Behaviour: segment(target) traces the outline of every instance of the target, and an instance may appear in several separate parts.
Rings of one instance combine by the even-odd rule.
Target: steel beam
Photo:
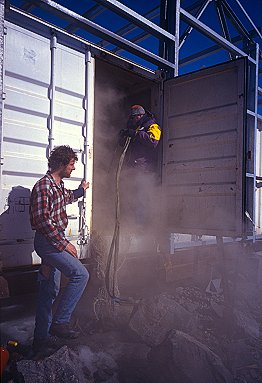
[[[122,17],[137,25],[151,34],[161,39],[168,39],[175,42],[175,36],[165,30],[147,19],[123,4],[116,0],[94,0],[97,2],[105,6],[106,8],[111,10]]]
[[[203,0],[196,3],[195,4],[193,8],[193,6],[187,9],[187,10],[191,9],[195,9],[197,5],[198,7],[201,5],[203,6],[198,10],[197,14],[197,18],[201,17],[201,16],[209,3],[213,1],[214,0],[207,0],[203,2]],[[131,23],[115,32],[118,33],[116,34],[123,36],[128,33],[133,31],[134,30],[138,28]],[[143,32],[129,40],[135,43],[141,42],[147,38],[148,38],[149,34],[147,32]],[[144,15],[144,17],[146,17],[150,20],[151,20],[159,16],[159,7],[157,7],[152,10]],[[188,27],[181,37],[180,40],[180,44],[179,49],[182,46],[186,39],[193,29],[192,27]],[[111,44],[105,41],[102,41],[97,44],[101,45],[100,44],[104,47],[109,46],[107,45]],[[118,54],[122,51],[122,49],[116,48],[111,51],[117,54]]]
[[[207,57],[222,50],[222,47],[218,45],[215,45],[211,47],[193,54],[184,58],[179,61],[179,64],[181,67],[196,61],[203,58]],[[242,41],[242,37],[241,36],[237,36],[233,38],[232,39],[232,43],[235,44],[236,44]],[[257,35],[256,34],[255,30],[250,30],[249,33],[251,37],[255,37]],[[259,72],[259,74],[262,74],[262,68]]]
[[[180,0],[161,0],[160,20],[161,26],[170,33],[171,33],[175,36],[175,40],[173,41],[168,40],[160,39],[159,44],[159,55],[164,58],[171,62],[175,62],[175,70],[169,70],[167,74],[167,78],[171,78],[178,75],[178,67],[179,45],[179,38],[180,16]]]
[[[124,36],[132,32],[138,28],[137,26],[132,23],[130,23],[117,30],[115,33],[121,36]],[[160,12],[159,11],[159,7],[157,7],[144,14],[143,16],[150,20],[152,20],[159,16]],[[97,43],[103,47],[109,46],[107,45],[111,44],[105,40],[103,40]],[[148,33],[147,33],[143,33],[146,39],[149,35]],[[134,38],[130,40],[137,43],[136,38]]]
[[[145,49],[129,41],[101,26],[66,8],[59,4],[58,4],[51,0],[39,0],[39,4],[41,8],[49,10],[52,9],[53,11],[66,19],[72,20],[76,20],[85,29],[94,34],[99,36],[103,39],[105,39],[109,41],[113,44],[118,46],[133,54],[157,65],[161,65],[166,68],[175,68],[174,64]]]
[[[253,62],[255,62],[255,60],[251,58],[244,52],[228,41],[210,28],[182,8],[180,8],[181,18],[200,32],[208,37],[217,43],[226,50],[238,56],[244,56],[242,57],[248,56],[249,60]]]
[[[199,0],[193,4],[189,7],[187,9],[188,12],[194,11],[195,9],[200,7],[199,13],[200,12],[201,13],[199,17],[200,17],[208,4],[208,3],[214,1],[212,0]],[[124,36],[132,32],[138,28],[137,26],[132,23],[130,23],[115,32],[116,33],[121,36]],[[160,15],[159,5],[148,12],[143,15],[143,17],[147,18],[149,20],[153,20]],[[135,43],[140,42],[149,37],[150,34],[144,32],[129,40]],[[105,40],[101,41],[97,43],[103,47],[110,45],[110,43]],[[115,48],[112,52],[118,53],[123,50],[121,49]],[[189,27],[190,31],[187,35],[190,33],[193,28]]]
[[[180,0],[175,0],[175,36],[174,53],[174,57],[175,67],[174,76],[178,76],[179,60],[179,43],[180,25]]]
[[[165,29],[167,30],[167,15],[166,17],[167,9],[167,0],[160,0],[160,26]],[[166,41],[162,40],[159,40],[158,55],[161,57],[165,58],[166,56]],[[160,67],[159,69],[161,69]]]
[[[96,24],[87,25],[88,20],[82,16],[84,20],[80,20],[81,16],[61,6],[50,0],[38,0],[38,6],[45,3],[45,6],[50,7],[54,10],[59,10],[60,6],[60,16],[64,14],[64,19],[67,16],[71,18],[76,19],[76,23],[80,23],[82,27],[83,27],[92,33],[102,36],[112,44],[117,45],[120,49],[124,49],[141,57],[157,65],[162,62],[163,59],[144,49],[129,41],[124,39],[119,41],[119,36]],[[233,45],[228,43],[228,41],[202,23],[200,22],[196,25],[194,17],[189,14],[183,9],[181,9],[181,16],[191,25],[215,41],[218,42],[219,46],[212,47],[183,59],[179,61],[179,65],[184,65],[190,62],[195,61],[199,58],[207,56],[222,49],[221,46],[225,49],[230,51],[237,55],[246,56],[244,52]],[[192,10],[204,4],[202,0],[201,1],[197,1],[186,10]],[[108,5],[108,2],[121,4],[113,0],[96,0]],[[165,59],[164,67],[173,67],[171,62]],[[140,34],[137,41],[144,39],[147,36]],[[158,32],[162,35],[163,29],[159,27]],[[68,12],[61,12],[61,7],[66,11]],[[165,35],[162,40],[168,36],[164,31]],[[174,35],[171,35],[173,42]],[[140,15],[136,14],[136,15],[142,19]],[[233,38],[231,42],[235,42]]]
[[[94,55],[101,58],[106,58],[107,61],[124,69],[128,69],[145,78],[155,81],[159,79],[159,73],[156,73],[154,70],[142,65],[127,58],[119,56],[79,36],[70,34],[65,30],[46,21],[42,20],[15,7],[10,6],[10,10],[6,15],[6,20],[21,27],[27,26],[27,29],[38,34],[41,29],[41,35],[50,40],[50,33],[56,33],[60,42],[66,46],[80,52],[85,53],[86,47],[90,47]]]
[[[257,132],[258,126],[258,100],[259,90],[258,79],[259,57],[259,47],[258,43],[256,43],[254,51],[254,57],[256,61],[255,72],[255,83],[254,100],[255,108],[254,108],[256,115],[254,125],[254,131],[255,129],[254,136],[254,175],[257,176],[257,171],[261,172],[261,167],[260,165],[258,170],[256,165],[257,153],[257,145],[258,135],[259,133]],[[260,193],[256,200],[255,186],[256,188],[256,178],[254,181],[254,215],[254,219],[257,224],[258,227],[260,227],[261,221],[261,211],[262,207],[261,200],[261,195]],[[254,236],[253,242],[255,242],[256,228],[255,226],[253,234]],[[256,222],[256,209],[258,209],[258,222]]]

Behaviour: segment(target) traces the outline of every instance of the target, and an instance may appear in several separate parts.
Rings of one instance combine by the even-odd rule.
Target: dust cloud
[[[96,232],[100,233],[102,237],[109,241],[113,233],[115,221],[116,181],[116,172],[123,149],[119,144],[119,131],[126,128],[128,113],[127,94],[122,90],[112,88],[111,83],[109,87],[99,84],[96,89],[95,110],[94,161],[94,188],[93,219],[93,228]],[[149,240],[152,250],[152,241],[155,242],[156,227],[159,225],[160,201],[159,191],[160,187],[158,178],[156,173],[144,172],[138,169],[127,167],[129,151],[127,151],[120,176],[119,192],[120,198],[120,217],[121,247],[121,252],[128,252],[132,243],[139,243],[138,237],[143,237],[143,247],[146,247],[149,243],[145,243],[145,236],[151,235]],[[141,250],[134,248],[130,251],[134,252]]]
[[[126,382],[147,381],[159,383],[164,382],[180,382],[206,381],[217,383],[220,375],[226,382],[243,381],[252,382],[252,375],[258,380],[261,363],[253,356],[262,352],[260,339],[262,318],[261,283],[261,260],[250,250],[231,238],[221,247],[217,246],[215,237],[200,236],[198,245],[187,240],[192,249],[180,249],[173,254],[158,253],[158,244],[165,229],[161,218],[162,208],[159,177],[157,173],[148,173],[129,167],[124,163],[120,178],[120,248],[117,268],[119,293],[121,297],[133,297],[135,305],[117,305],[111,302],[113,325],[108,318],[102,323],[103,339],[103,347],[112,357],[112,350],[118,350],[119,375],[124,374]],[[97,241],[101,246],[95,249],[103,259],[101,263],[104,268],[113,233],[115,220],[115,198],[116,194],[115,175],[122,149],[118,144],[118,132],[126,126],[128,93],[102,84],[96,90],[94,173],[94,226]],[[195,213],[191,222],[188,217],[181,218],[180,226],[189,222],[200,230],[205,226],[221,232],[221,236],[234,226],[236,218],[233,203],[229,210],[221,209],[218,204],[206,206],[203,197],[202,202],[209,212],[205,217]],[[127,342],[129,348],[138,347],[142,357],[130,358],[126,350]],[[109,298],[101,294],[99,298],[95,298],[96,310],[102,301]],[[134,372],[142,365],[137,381]],[[170,355],[170,349],[177,350],[177,355]],[[124,338],[118,339],[120,327]],[[185,202],[183,215],[189,210]],[[82,320],[84,330],[88,327]],[[99,330],[94,337],[95,342],[98,336]],[[125,351],[121,347],[125,343]],[[175,210],[170,209],[170,215]],[[172,218],[179,220],[180,216]],[[256,271],[260,270],[260,277]]]
[[[94,197],[93,206],[93,227],[95,231],[99,232],[105,236],[110,235],[114,226],[115,195],[114,186],[114,181],[116,165],[117,160],[121,151],[118,141],[119,131],[125,127],[125,121],[126,117],[123,108],[123,102],[125,95],[118,90],[107,87],[104,85],[97,85],[96,89],[95,110],[94,152],[94,188],[93,193]]]

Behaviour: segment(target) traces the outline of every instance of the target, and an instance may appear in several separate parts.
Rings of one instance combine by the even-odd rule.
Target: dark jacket
[[[156,148],[160,140],[161,136],[161,130],[159,126],[154,118],[151,114],[147,113],[141,119],[136,127],[132,126],[132,122],[130,120],[128,123],[128,129],[132,134],[132,129],[134,130],[128,150],[126,156],[126,165],[134,167],[138,167],[145,170],[154,170],[157,162],[157,152]]]

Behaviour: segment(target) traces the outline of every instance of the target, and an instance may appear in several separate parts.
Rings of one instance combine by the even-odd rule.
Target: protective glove
[[[129,127],[128,132],[128,136],[132,138],[134,138],[136,135],[137,131],[134,129],[130,129]]]

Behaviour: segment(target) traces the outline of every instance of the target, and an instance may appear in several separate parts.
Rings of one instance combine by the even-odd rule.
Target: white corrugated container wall
[[[7,33],[5,37],[5,75],[4,84],[6,96],[4,104],[2,155],[3,161],[1,183],[1,195],[0,206],[1,210],[0,223],[1,258],[5,267],[16,266],[35,263],[39,261],[33,250],[33,233],[31,229],[28,215],[30,191],[34,184],[47,170],[47,156],[51,148],[60,145],[70,145],[78,154],[79,160],[70,180],[65,180],[65,186],[71,189],[76,189],[85,175],[91,183],[86,195],[86,211],[85,222],[90,230],[91,223],[93,138],[94,80],[94,58],[86,59],[86,55],[57,43],[54,38],[48,39],[7,22]],[[68,206],[69,223],[66,234],[70,240],[76,241],[79,235],[79,204],[75,203]],[[51,54],[53,48],[53,55],[51,60]]]

